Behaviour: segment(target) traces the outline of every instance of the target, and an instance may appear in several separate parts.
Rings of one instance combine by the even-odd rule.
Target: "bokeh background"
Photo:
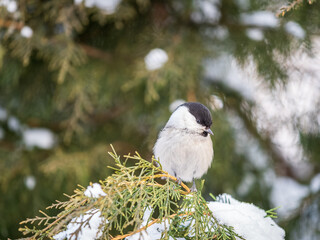
[[[213,165],[205,177],[203,194],[209,198],[209,193],[216,195],[226,192],[243,201],[251,202],[264,209],[279,207],[277,223],[286,230],[287,239],[311,240],[320,238],[320,13],[320,1],[230,0],[65,0],[56,1],[36,0],[0,0],[0,239],[23,237],[18,231],[20,221],[36,215],[57,199],[64,200],[63,193],[71,194],[78,184],[86,186],[110,175],[113,162],[107,153],[112,143],[119,154],[138,152],[147,159],[151,158],[153,145],[159,132],[174,109],[185,101],[200,101],[212,110],[215,155]]]

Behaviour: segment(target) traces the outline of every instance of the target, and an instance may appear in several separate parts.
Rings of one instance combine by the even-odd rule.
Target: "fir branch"
[[[235,235],[241,239],[230,227],[220,224],[218,220],[212,214],[200,192],[190,194],[190,189],[184,184],[178,185],[176,178],[154,165],[155,159],[148,161],[144,159],[137,153],[133,156],[127,155],[125,161],[122,162],[112,146],[113,152],[108,153],[114,158],[116,164],[115,173],[99,183],[104,196],[98,197],[90,197],[85,193],[86,189],[81,186],[75,190],[75,194],[70,196],[65,194],[69,200],[64,202],[57,201],[47,209],[57,208],[62,210],[57,216],[51,217],[42,211],[43,217],[37,217],[23,221],[21,224],[33,224],[38,221],[38,225],[44,225],[43,229],[29,228],[27,225],[19,229],[25,234],[31,234],[30,239],[41,239],[45,237],[51,238],[62,231],[67,231],[69,224],[73,224],[72,231],[68,233],[69,238],[79,238],[84,228],[91,228],[90,222],[95,214],[99,214],[99,218],[102,222],[107,221],[99,225],[99,231],[103,232],[103,238],[117,240],[122,239],[144,231],[156,224],[164,224],[166,230],[163,233],[164,237],[168,239],[169,235],[180,237],[186,234],[192,235],[197,239],[233,239]],[[108,233],[112,230],[117,230],[120,234],[114,237]],[[160,178],[166,178],[164,185],[155,181]],[[144,217],[146,209],[151,209],[150,216]],[[181,226],[182,223],[187,224],[187,233]],[[151,219],[156,208],[158,217]],[[137,161],[133,166],[128,164],[129,160]],[[134,226],[134,230],[130,232],[126,229],[130,226]],[[178,202],[182,199],[181,203]]]
[[[299,7],[305,2],[306,2],[311,5],[315,0],[295,0],[286,6],[284,6],[279,9],[280,11],[276,14],[278,18],[279,16],[284,17],[285,14]]]

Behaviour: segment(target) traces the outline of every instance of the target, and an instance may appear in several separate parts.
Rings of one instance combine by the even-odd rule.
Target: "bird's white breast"
[[[185,129],[172,128],[168,127],[161,132],[157,141],[154,147],[154,152],[156,159],[159,159],[163,169],[172,175],[181,178],[182,181],[191,182],[195,178],[199,178],[206,173],[211,164],[213,157],[213,151],[212,142],[210,136],[205,137],[197,133],[189,132]]]

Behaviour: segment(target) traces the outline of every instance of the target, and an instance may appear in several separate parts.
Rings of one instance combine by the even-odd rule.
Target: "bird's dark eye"
[[[196,120],[198,124],[200,124],[200,120],[198,119]]]

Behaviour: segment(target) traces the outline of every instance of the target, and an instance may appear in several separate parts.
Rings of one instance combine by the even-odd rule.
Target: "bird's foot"
[[[180,186],[182,181],[181,179],[182,178],[177,177],[177,182]]]
[[[197,188],[194,186],[193,185],[190,189],[191,192],[197,192]]]
[[[195,183],[195,179],[193,179],[193,184],[190,190],[192,191],[190,192],[197,192],[196,184]]]

